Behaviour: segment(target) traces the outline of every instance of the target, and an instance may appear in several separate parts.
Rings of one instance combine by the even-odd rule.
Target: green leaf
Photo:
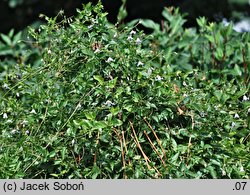
[[[128,14],[125,6],[126,4],[126,0],[122,0],[123,3],[122,4],[120,8],[119,9],[118,15],[117,18],[117,22],[120,23],[126,18]]]
[[[50,152],[49,155],[50,158],[54,157],[56,155],[56,151],[54,150]]]
[[[228,37],[232,34],[233,30],[233,24],[231,21],[230,24],[227,26],[226,31],[226,36]]]
[[[120,108],[118,107],[111,107],[110,112],[111,112],[113,116],[115,116],[120,112]]]
[[[109,134],[103,134],[100,136],[100,140],[105,143],[109,143],[110,142],[110,138]]]
[[[71,128],[71,127],[67,129],[66,134],[68,136],[75,136],[76,132],[76,128]],[[79,123],[75,120],[73,120],[74,125],[78,128],[79,126],[80,128],[80,123]]]
[[[89,112],[84,113],[85,117],[89,120],[93,120],[91,121],[95,120],[96,116],[96,113],[94,112],[89,111]]]
[[[184,25],[185,20],[184,20],[180,17],[176,19],[175,19],[172,24],[174,24],[170,27],[172,27],[171,32],[169,35],[171,37],[177,33],[177,32],[181,32],[182,28],[181,30],[183,23]]]
[[[117,81],[117,77],[113,79],[108,82],[108,87],[112,89],[113,88],[115,87]]]
[[[118,89],[117,87],[115,94],[115,98],[118,98],[116,99],[120,98],[121,94],[124,92],[124,88],[123,87],[119,87]]]
[[[59,178],[59,175],[54,173],[49,174],[54,177]]]
[[[96,179],[98,176],[98,174],[99,176],[101,172],[98,166],[96,165],[94,165],[91,171],[92,175],[92,179]]]
[[[199,17],[201,18],[197,18],[196,20],[198,24],[201,28],[205,28],[205,27],[207,23],[206,18],[204,17]]]
[[[223,49],[219,47],[218,46],[215,53],[215,57],[219,60],[222,60],[223,58]]]
[[[140,95],[141,94],[135,93],[133,93],[132,96],[133,101],[137,103],[138,102],[142,99]]]
[[[140,22],[144,27],[152,29],[156,31],[156,32],[160,31],[160,25],[149,19],[144,19],[140,20]]]
[[[240,67],[236,64],[234,67],[233,71],[233,75],[238,76],[242,76],[242,72]]]
[[[96,129],[103,129],[107,127],[108,125],[106,121],[93,121],[93,128]]]
[[[220,167],[221,167],[221,163],[213,159],[212,158],[211,163]]]
[[[129,112],[131,112],[133,109],[133,105],[129,104],[126,105],[125,104],[123,108]]]
[[[219,101],[220,101],[223,94],[224,93],[220,90],[216,90],[215,92],[214,90],[214,94],[218,100]]]
[[[171,162],[174,163],[176,162],[179,156],[180,152],[178,152],[171,158]]]
[[[9,46],[13,45],[12,44],[11,40],[7,35],[1,34],[1,37],[4,42]]]
[[[94,77],[93,75],[94,79],[98,81],[100,85],[103,85],[104,84],[104,80],[102,76],[98,75],[94,75]]]
[[[14,29],[11,29],[9,33],[8,32],[8,37],[12,38],[14,34]]]
[[[146,106],[149,108],[153,108],[157,109],[156,105],[154,103],[146,102]]]
[[[158,124],[159,120],[157,116],[156,116],[152,116],[152,120],[153,118]]]
[[[209,172],[213,178],[214,179],[218,178],[217,177],[216,171],[215,171],[214,167],[211,166],[207,166],[209,167],[205,168],[209,170]]]
[[[211,43],[215,44],[215,41],[213,36],[208,34],[205,35],[205,36]]]
[[[91,121],[83,119],[83,121],[82,119],[80,123],[83,129],[88,130],[86,129],[91,129],[93,127],[93,123],[91,123]]]
[[[0,51],[0,56],[11,55],[13,55],[14,54],[12,49],[9,49],[9,46],[8,49],[6,45],[6,48],[2,48]]]
[[[124,123],[120,120],[115,118],[112,120],[112,126],[117,127],[122,125]]]
[[[67,151],[66,147],[62,147],[61,152],[62,160],[66,159],[65,158],[66,153]]]
[[[13,45],[17,44],[19,40],[20,41],[21,40],[22,32],[19,32],[14,36],[13,41]]]
[[[171,140],[173,149],[175,152],[177,149],[177,144],[175,140],[175,139],[172,138]]]

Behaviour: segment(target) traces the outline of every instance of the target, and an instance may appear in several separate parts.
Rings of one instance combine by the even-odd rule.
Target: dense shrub
[[[34,40],[34,47],[40,49],[42,53],[41,63],[34,65],[32,61],[17,62],[19,70],[11,68],[12,74],[7,73],[0,80],[1,114],[0,123],[1,134],[0,145],[0,178],[7,178],[249,178],[250,169],[249,152],[249,115],[250,111],[248,73],[243,61],[234,56],[232,52],[218,51],[209,47],[217,37],[211,37],[211,32],[218,31],[218,47],[224,47],[221,32],[228,33],[228,40],[235,40],[231,27],[218,26],[215,30],[212,24],[208,25],[202,19],[198,20],[201,27],[200,32],[181,28],[184,21],[177,11],[166,10],[162,13],[166,18],[163,30],[156,24],[149,20],[135,21],[125,26],[109,24],[106,18],[107,14],[102,12],[102,6],[99,2],[95,7],[87,3],[75,18],[64,18],[61,11],[54,19],[43,16],[47,21],[47,25],[43,25],[37,30],[31,29],[30,33]],[[238,63],[237,70],[246,74],[243,80],[239,74],[232,79],[221,75],[221,69],[230,71]],[[146,35],[135,27],[140,24],[154,29],[153,35]],[[13,81],[12,76],[21,70],[21,78]],[[218,77],[213,75],[209,78],[211,68],[221,76]],[[232,42],[229,47],[238,49],[238,43]],[[122,21],[122,10],[120,10],[119,21]],[[206,50],[203,58],[201,54],[202,49]],[[222,64],[223,53],[226,57]],[[246,40],[242,39],[243,46]],[[246,53],[246,59],[250,56]]]

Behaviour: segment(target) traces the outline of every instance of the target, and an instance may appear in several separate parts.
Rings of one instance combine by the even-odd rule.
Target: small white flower
[[[99,48],[98,48],[93,52],[96,53],[100,53],[101,52]]]
[[[18,132],[18,130],[17,129],[13,129],[11,132],[11,134],[14,134]]]
[[[133,40],[132,36],[130,36],[126,39],[130,41]]]
[[[236,113],[234,116],[234,118],[239,119],[240,118],[238,114]]]
[[[142,50],[140,49],[136,49],[136,54],[138,54],[138,55],[142,53]]]
[[[163,78],[161,76],[157,75],[155,79],[157,81],[161,81]]]
[[[149,68],[147,72],[147,73],[149,77],[152,73],[153,68]]]
[[[4,113],[3,116],[4,119],[7,119],[8,118],[7,113]]]
[[[244,19],[246,20],[240,20],[239,22],[235,23],[234,24],[233,29],[237,32],[245,32],[250,31],[250,25],[248,21],[249,20]]]
[[[139,37],[138,39],[137,37],[136,42],[137,46],[138,45],[142,43],[142,42]]]
[[[10,123],[14,122],[10,119],[9,119],[5,122]]]
[[[201,113],[200,111],[200,116],[203,117],[205,117],[206,113],[202,111]]]
[[[27,120],[23,120],[21,123],[21,126],[22,124],[24,128],[25,126],[28,122]]]
[[[41,31],[40,27],[38,30],[39,34]]]
[[[9,88],[8,84],[4,83],[3,88],[8,89],[9,89]]]
[[[144,65],[140,60],[137,64],[137,66],[143,66]]]
[[[230,24],[226,18],[223,18],[222,22],[224,26],[228,26]]]
[[[132,30],[130,33],[130,35],[132,35],[136,34],[136,31]]]
[[[90,31],[92,29],[94,25],[89,25],[88,28]]]
[[[187,85],[185,81],[183,81],[183,86],[186,87]]]
[[[226,174],[226,172],[223,168],[222,170],[222,175],[225,176]]]
[[[109,100],[108,100],[103,104],[108,107],[115,105],[115,103],[114,103]]]
[[[33,114],[37,114],[35,110],[33,108],[30,113]]]
[[[235,127],[236,125],[236,123],[234,122],[232,122],[231,127],[231,129]]]
[[[20,95],[17,91],[16,96],[19,97],[20,97]]]
[[[61,9],[59,12],[59,15],[63,15],[64,14],[64,10]]]
[[[250,108],[249,106],[247,113],[250,114]]]
[[[81,108],[82,107],[80,103],[77,105],[77,108]]]
[[[106,62],[111,63],[109,62],[114,62],[114,58],[113,60],[110,56],[106,61]]]
[[[113,38],[117,38],[118,34],[116,32],[113,37]]]
[[[50,49],[48,50],[48,54],[51,54],[52,53]]]
[[[244,172],[244,169],[242,165],[240,168],[240,172]]]
[[[248,98],[245,94],[243,97],[243,101],[248,101],[249,100],[249,96]]]
[[[26,135],[29,135],[30,133],[31,132],[27,130],[25,131]]]
[[[72,146],[74,146],[75,142],[74,138],[71,142]]]

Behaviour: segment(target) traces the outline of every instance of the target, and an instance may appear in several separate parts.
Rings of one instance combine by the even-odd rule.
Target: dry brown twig
[[[125,157],[124,158],[125,154],[124,156],[123,144],[121,136],[119,134],[115,128],[113,128],[114,131],[119,140],[121,149],[122,155],[123,168],[125,169],[126,168],[126,164]],[[126,179],[127,177],[125,171],[122,173],[124,174],[123,177],[124,178]]]
[[[190,154],[190,148],[192,144],[191,141],[192,141],[192,137],[190,135],[188,144],[187,159],[187,165],[189,160]],[[195,114],[191,113],[188,115],[191,117],[192,123],[192,131],[194,128],[195,123],[194,119],[194,115]]]
[[[154,135],[162,151],[164,158],[165,161],[166,159],[166,154],[159,139],[157,135],[150,124],[149,123],[144,116],[144,120],[149,128],[150,128]]]
[[[138,138],[135,132],[133,125],[131,121],[129,121],[129,123],[134,135],[137,147],[139,148],[146,162],[148,169],[151,169],[150,164],[149,166],[148,162],[152,162],[150,160],[144,152],[138,140]]]
[[[128,153],[128,151],[126,142],[124,134],[124,131],[122,131],[122,138],[124,146],[126,153],[127,155]],[[131,162],[128,156],[128,162],[130,166],[131,164]]]
[[[163,164],[165,168],[167,167],[166,164],[157,150],[152,142],[150,138],[147,134],[145,130],[144,133],[145,135],[149,141],[151,146],[155,152],[156,152]]]

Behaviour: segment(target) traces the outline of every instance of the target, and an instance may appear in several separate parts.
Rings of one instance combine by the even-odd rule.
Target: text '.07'
[[[243,191],[247,189],[247,182],[235,182],[233,189],[234,190],[239,191]]]

